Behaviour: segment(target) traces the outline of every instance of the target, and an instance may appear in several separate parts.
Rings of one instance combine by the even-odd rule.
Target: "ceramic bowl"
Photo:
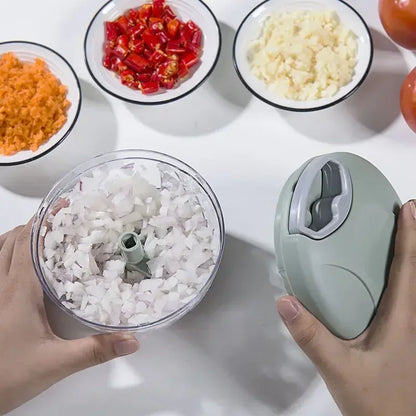
[[[233,56],[235,68],[240,79],[250,92],[258,98],[268,104],[281,109],[302,112],[320,110],[334,105],[343,101],[356,91],[364,81],[370,70],[373,57],[373,43],[369,29],[365,21],[356,10],[346,3],[340,0],[266,0],[253,9],[245,18],[238,29],[235,38],[233,48]],[[271,15],[277,13],[300,11],[309,11],[332,10],[336,12],[341,22],[355,33],[357,39],[358,49],[357,62],[353,79],[343,87],[332,97],[305,101],[292,100],[280,97],[252,73],[248,56],[249,44],[260,36],[265,20]]]
[[[214,69],[219,57],[221,46],[221,34],[218,22],[212,11],[201,0],[171,0],[167,3],[182,21],[193,20],[201,29],[203,33],[203,51],[200,58],[201,62],[190,70],[190,76],[171,90],[161,90],[155,94],[144,95],[141,91],[133,90],[123,85],[117,75],[103,66],[103,49],[105,41],[105,32],[104,25],[106,21],[113,21],[128,10],[150,2],[145,0],[111,0],[101,7],[93,18],[87,30],[84,46],[86,65],[94,81],[106,92],[122,100],[135,104],[150,105],[165,104],[184,97],[194,91],[206,81]]]
[[[49,153],[66,139],[76,123],[78,118],[81,106],[81,92],[79,80],[74,70],[65,58],[55,51],[46,46],[31,42],[23,41],[9,41],[0,43],[0,56],[7,52],[13,52],[17,58],[23,62],[28,62],[33,63],[37,57],[46,62],[48,69],[68,88],[67,97],[71,104],[67,113],[67,120],[60,130],[47,141],[41,145],[37,151],[24,150],[10,156],[0,155],[0,166],[7,166],[23,164],[39,158]]]

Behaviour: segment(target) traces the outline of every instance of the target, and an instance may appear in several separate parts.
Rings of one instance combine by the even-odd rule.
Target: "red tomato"
[[[387,33],[394,42],[408,49],[416,49],[416,0],[379,0],[379,12],[382,24]]]
[[[401,110],[404,117],[407,123],[412,130],[416,133],[416,68],[409,73],[402,85],[400,95],[400,100]]]

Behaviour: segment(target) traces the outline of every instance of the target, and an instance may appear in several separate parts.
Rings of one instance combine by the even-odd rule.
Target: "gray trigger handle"
[[[294,190],[290,208],[289,223],[289,234],[301,234],[317,240],[325,238],[337,230],[343,223],[347,217],[351,208],[352,200],[352,183],[349,170],[338,161],[327,156],[321,156],[312,160],[306,167],[300,176]]]

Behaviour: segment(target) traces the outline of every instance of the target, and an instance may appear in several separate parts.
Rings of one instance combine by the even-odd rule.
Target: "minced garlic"
[[[265,22],[260,37],[251,43],[248,52],[248,58],[254,75],[263,81],[278,95],[286,98],[300,101],[313,100],[334,96],[342,86],[346,85],[352,80],[357,60],[357,44],[356,35],[340,21],[338,15],[332,11],[301,11],[295,12],[278,13],[270,16]]]

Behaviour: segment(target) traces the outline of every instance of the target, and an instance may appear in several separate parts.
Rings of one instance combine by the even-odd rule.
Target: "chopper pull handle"
[[[300,176],[294,190],[290,208],[289,221],[289,234],[301,234],[317,240],[325,238],[334,232],[343,224],[349,213],[352,202],[352,183],[349,170],[338,161],[325,155],[313,159],[306,167]]]

